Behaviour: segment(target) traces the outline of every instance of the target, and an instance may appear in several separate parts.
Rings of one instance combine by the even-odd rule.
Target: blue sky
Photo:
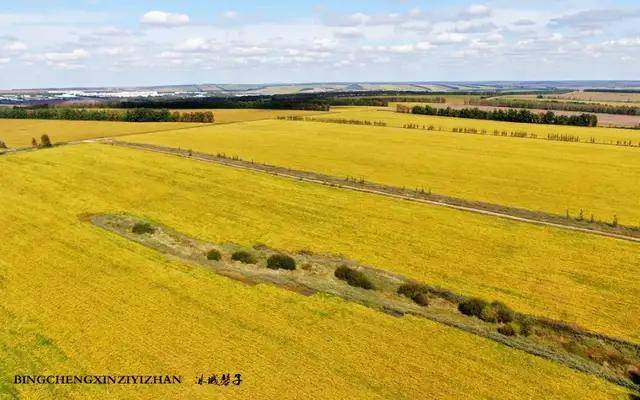
[[[339,81],[406,81],[640,79],[640,3],[636,0],[470,1],[368,0],[333,1],[224,1],[23,0],[4,4],[0,12],[0,88],[152,85],[198,83],[269,83]]]

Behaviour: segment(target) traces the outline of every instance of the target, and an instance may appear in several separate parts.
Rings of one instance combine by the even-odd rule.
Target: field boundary
[[[443,207],[516,221],[592,234],[640,243],[640,229],[620,225],[614,226],[600,222],[581,221],[554,214],[511,207],[489,203],[473,201],[426,192],[422,189],[409,189],[379,184],[353,178],[341,178],[333,176],[242,160],[236,157],[232,158],[220,154],[216,155],[205,153],[195,152],[189,149],[185,149],[148,144],[127,142],[114,140],[90,140],[95,142],[177,156],[208,162],[213,162],[230,167],[267,173],[272,175],[339,188]]]
[[[510,315],[509,320],[516,324],[525,324],[529,327],[527,333],[503,333],[499,327],[509,321],[484,320],[462,312],[459,305],[471,299],[444,289],[418,283],[403,276],[341,257],[308,251],[286,252],[263,245],[255,245],[251,248],[241,246],[231,242],[212,243],[182,233],[168,226],[124,213],[111,214],[91,214],[79,215],[80,219],[139,244],[184,261],[202,266],[220,275],[248,284],[268,284],[307,296],[317,293],[324,293],[398,317],[410,315],[427,319],[563,365],[569,368],[601,378],[623,387],[638,391],[640,387],[627,377],[626,364],[634,364],[640,356],[640,345],[596,333],[558,321],[553,321],[512,311],[506,305],[500,306]],[[359,272],[370,285],[366,286],[342,283],[335,271],[341,268]],[[577,346],[588,345],[594,354],[605,349],[610,352],[605,361],[591,358],[562,345],[568,339]],[[285,255],[294,260],[292,269],[282,270],[269,268],[265,259],[276,254]],[[231,255],[237,252],[243,252],[253,255],[251,260],[233,262]],[[422,293],[429,300],[420,303],[415,300],[414,294],[403,291],[403,287],[408,290]],[[216,253],[212,259],[208,255],[212,249]],[[144,231],[135,231],[136,227],[145,227]]]

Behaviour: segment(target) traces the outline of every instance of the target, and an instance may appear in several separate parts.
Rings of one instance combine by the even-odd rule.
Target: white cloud
[[[604,46],[608,46],[629,47],[640,47],[640,36],[636,37],[629,37],[616,40],[606,41],[608,42],[603,43]]]
[[[249,47],[235,47],[231,48],[229,52],[230,54],[246,56],[267,55],[271,53],[271,49],[262,47],[254,46]]]
[[[130,36],[132,32],[116,27],[112,26],[108,26],[108,27],[101,28],[97,30],[92,34],[100,36],[113,37]]]
[[[172,51],[162,51],[158,56],[163,59],[178,59],[183,57],[183,54],[178,52]]]
[[[183,26],[188,24],[190,20],[189,16],[185,14],[170,13],[162,11],[149,11],[142,16],[140,20],[141,23],[149,25],[162,26],[168,27]]]
[[[323,16],[323,21],[327,26],[342,27],[371,26],[397,25],[408,21],[421,18],[423,14],[419,9],[413,9],[405,13],[384,13],[370,14],[359,12],[353,13],[348,16],[332,14]]]
[[[430,40],[433,44],[442,45],[455,44],[464,42],[466,40],[466,36],[462,34],[454,32],[444,32],[437,34],[434,38]]]
[[[415,46],[411,44],[407,44],[403,45],[398,45],[390,46],[389,49],[390,52],[398,54],[410,53],[415,51]]]
[[[20,41],[10,41],[6,43],[1,47],[6,51],[11,52],[19,52],[24,51],[28,49],[28,46],[24,43]]]
[[[586,10],[551,19],[548,25],[553,28],[571,27],[588,28],[598,28],[608,23],[620,22],[624,20],[640,19],[640,9],[633,10],[613,9],[601,9],[597,10],[593,9],[591,10]]]
[[[76,49],[69,52],[50,52],[44,54],[44,58],[49,61],[56,62],[76,61],[81,60],[87,59],[90,55],[86,50],[82,49]]]
[[[459,13],[459,18],[472,19],[485,18],[491,16],[492,12],[491,8],[485,5],[481,4],[475,4],[469,6]]]
[[[347,39],[351,39],[360,38],[364,37],[364,33],[361,28],[353,27],[345,27],[347,28],[338,29],[332,33],[338,38]]]
[[[221,14],[222,18],[230,20],[234,20],[238,18],[239,15],[238,12],[231,10],[230,10]]]
[[[494,23],[490,22],[478,21],[464,21],[459,23],[455,27],[455,31],[459,33],[482,33],[491,31],[497,29],[497,27]]]
[[[190,38],[181,43],[176,46],[176,49],[181,51],[194,52],[206,51],[210,49],[210,42],[202,38],[198,37],[199,38]]]
[[[133,53],[136,50],[132,47],[126,46],[114,46],[112,47],[103,47],[96,50],[95,53],[104,55],[113,56],[119,56]]]
[[[530,19],[520,19],[513,22],[513,25],[518,26],[531,26],[536,25],[536,22]]]
[[[6,64],[10,62],[11,60],[11,58],[0,58],[0,64]]]

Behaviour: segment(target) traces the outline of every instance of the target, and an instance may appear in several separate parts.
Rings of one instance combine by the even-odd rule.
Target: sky
[[[392,0],[265,1],[251,0],[220,1],[44,0],[3,1],[0,11],[0,88],[136,86],[206,83],[392,82],[411,81],[552,80],[640,80],[640,0],[624,0],[446,1]]]

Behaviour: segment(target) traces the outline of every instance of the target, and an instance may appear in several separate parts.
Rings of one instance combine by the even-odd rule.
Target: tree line
[[[576,102],[523,100],[511,99],[470,99],[467,104],[474,105],[535,109],[584,112],[628,115],[640,115],[640,107],[624,105],[600,104],[595,104]]]
[[[596,115],[591,114],[569,115],[558,115],[550,111],[538,114],[525,109],[514,109],[502,110],[502,109],[487,111],[474,108],[453,109],[449,107],[445,108],[435,108],[427,105],[423,106],[417,105],[411,108],[406,106],[398,105],[397,112],[409,112],[414,114],[429,115],[464,118],[527,123],[581,126],[593,127],[597,126],[598,120]]]
[[[218,109],[222,108],[243,109],[288,109],[322,111],[330,111],[330,103],[328,99],[320,98],[309,95],[283,96],[258,96],[224,97],[186,98],[156,99],[144,98],[113,102],[109,103],[109,106],[119,108],[155,108],[184,109]]]
[[[69,108],[50,108],[0,107],[0,118],[15,119],[37,119],[70,120],[112,121],[133,122],[189,122],[210,123],[214,122],[214,114],[209,111],[183,112],[171,112],[165,109],[136,108],[123,110],[105,109]]]

